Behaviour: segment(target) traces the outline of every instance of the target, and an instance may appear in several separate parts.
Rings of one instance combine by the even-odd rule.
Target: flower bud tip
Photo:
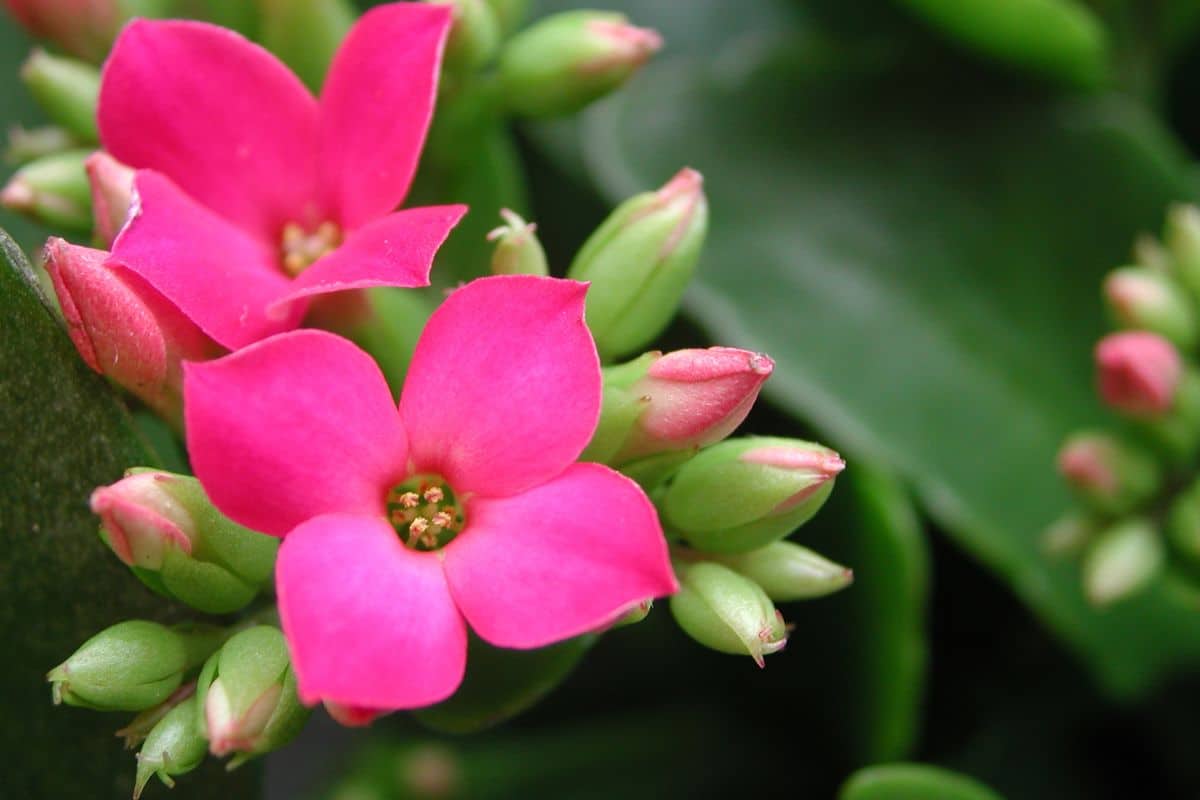
[[[1131,331],[1109,335],[1098,343],[1095,353],[1100,393],[1106,402],[1116,409],[1132,416],[1155,417],[1171,410],[1183,371],[1182,359],[1173,345],[1161,336],[1143,331]]]
[[[663,46],[663,38],[657,31],[649,28],[643,28],[609,19],[595,19],[588,22],[587,29],[593,34],[607,41],[612,49],[603,56],[581,64],[580,69],[584,72],[600,72],[619,65],[634,67],[642,65]]]
[[[36,198],[35,192],[28,182],[20,177],[14,177],[0,191],[0,205],[14,211],[28,211],[32,209]]]

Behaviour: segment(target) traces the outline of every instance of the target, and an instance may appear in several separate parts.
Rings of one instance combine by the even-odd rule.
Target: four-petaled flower
[[[431,117],[443,47],[452,18],[449,6],[399,3],[373,8],[353,27],[334,60],[318,100],[273,56],[228,29],[187,21],[135,21],[123,30],[104,69],[98,111],[102,144],[116,159],[138,169],[128,221],[114,243],[112,259],[143,277],[221,345],[234,349],[298,325],[313,295],[379,285],[425,286],[435,252],[466,209],[460,205],[394,210],[406,196]]]
[[[466,623],[485,641],[506,648],[535,648],[602,627],[644,600],[678,589],[655,510],[637,484],[605,466],[574,462],[592,435],[601,407],[601,378],[595,345],[583,321],[584,283],[528,276],[483,278],[455,291],[431,318],[418,343],[397,409],[376,363],[348,341],[318,330],[280,334],[216,361],[186,365],[185,408],[188,448],[197,475],[218,507],[239,523],[284,538],[276,570],[279,605],[303,700],[370,709],[412,708],[436,702],[454,693],[465,671]]]

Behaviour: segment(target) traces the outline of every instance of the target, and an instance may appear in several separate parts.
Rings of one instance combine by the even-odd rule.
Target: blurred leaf
[[[135,761],[112,734],[127,720],[121,716],[52,705],[44,674],[102,628],[128,617],[163,617],[164,603],[145,590],[97,539],[97,521],[86,502],[93,487],[119,479],[127,466],[155,463],[123,405],[105,381],[86,367],[36,288],[36,280],[24,256],[7,235],[0,231],[0,376],[0,430],[6,432],[0,460],[0,626],[11,652],[0,668],[0,703],[7,721],[0,729],[0,752],[7,754],[3,794],[16,798],[128,798],[132,789]],[[174,798],[212,796],[211,776],[187,776]],[[232,792],[247,791],[257,777],[254,769],[245,774],[218,780]]]
[[[947,770],[920,764],[891,764],[866,768],[854,774],[843,786],[838,800],[1002,800],[1000,796],[988,788],[969,778]]]
[[[930,513],[991,567],[1089,661],[1109,691],[1138,693],[1165,669],[1200,659],[1200,633],[1194,604],[1162,585],[1136,601],[1100,613],[1086,606],[1072,567],[1046,563],[1038,549],[1039,533],[1069,502],[1053,471],[1054,452],[1066,432],[1098,420],[1090,373],[1090,348],[1103,329],[1096,287],[1103,272],[1125,259],[1136,232],[1158,228],[1165,205],[1188,194],[1184,159],[1172,140],[1140,108],[1114,96],[1077,101],[1025,96],[1001,84],[964,96],[958,70],[912,70],[897,62],[854,62],[840,71],[739,48],[737,60],[722,52],[652,65],[637,82],[587,118],[584,157],[590,174],[611,202],[660,183],[685,162],[705,173],[714,217],[706,255],[689,307],[720,343],[768,351],[779,364],[766,392],[784,408],[817,422],[833,445],[896,470],[915,485]]]
[[[423,723],[437,730],[456,733],[474,732],[495,725],[527,709],[555,688],[570,672],[595,641],[596,635],[585,635],[535,650],[515,650],[492,647],[472,634],[469,641],[466,675],[461,686],[451,698],[437,705],[413,712],[415,717]]]

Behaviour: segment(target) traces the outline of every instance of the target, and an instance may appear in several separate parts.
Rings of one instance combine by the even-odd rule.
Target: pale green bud
[[[34,98],[50,120],[66,129],[83,143],[94,143],[99,141],[96,115],[101,74],[96,66],[70,58],[51,55],[38,48],[30,55],[21,68],[20,77]]]
[[[730,568],[760,585],[773,602],[783,602],[822,597],[847,587],[853,582],[853,571],[830,560],[813,551],[791,542],[779,541],[749,552],[719,556],[704,556]]]
[[[1110,273],[1105,280],[1103,288],[1110,314],[1115,324],[1125,329],[1146,330],[1159,334],[1181,348],[1189,349],[1195,346],[1200,330],[1193,302],[1169,275],[1143,267],[1124,267]]]
[[[0,205],[54,228],[64,228],[76,231],[89,231],[92,225],[91,192],[84,164],[90,151],[71,150],[41,157],[27,163],[18,170],[0,191]]]
[[[686,633],[701,644],[718,651],[738,655],[749,654],[760,667],[764,666],[763,656],[783,649],[787,642],[787,627],[764,590],[751,580],[720,564],[701,562],[675,567],[681,590],[670,598],[669,605],[674,618]]]
[[[453,20],[446,46],[444,58],[446,69],[466,71],[478,69],[492,60],[498,51],[502,34],[499,21],[494,10],[486,0],[423,0],[424,2],[452,7]]]
[[[514,275],[518,274],[546,276],[550,273],[545,253],[536,235],[536,224],[527,222],[514,212],[508,209],[502,209],[500,213],[506,223],[488,232],[487,239],[495,243],[491,264],[491,273],[499,275]]]
[[[1107,605],[1130,596],[1143,589],[1162,572],[1165,562],[1165,553],[1159,532],[1147,519],[1132,518],[1118,523],[1101,533],[1085,554],[1082,566],[1085,593],[1090,601],[1097,606]]]
[[[174,777],[194,770],[203,760],[207,752],[207,742],[200,729],[197,697],[193,694],[169,710],[150,731],[141,750],[137,756],[137,768],[134,793],[134,800],[138,800],[151,777],[156,775],[168,787],[174,787]]]

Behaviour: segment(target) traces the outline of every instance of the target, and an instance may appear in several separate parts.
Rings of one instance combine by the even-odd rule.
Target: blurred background
[[[541,704],[496,728],[467,737],[435,732],[405,714],[350,732],[321,717],[290,747],[265,759],[266,797],[288,798],[786,796],[827,799],[859,767],[898,759],[927,762],[966,773],[1011,799],[1184,798],[1200,796],[1200,764],[1193,755],[1200,704],[1200,603],[1191,591],[1164,580],[1126,602],[1097,611],[1084,600],[1077,566],[1042,554],[1041,532],[1071,504],[1053,463],[1064,435],[1107,419],[1093,388],[1091,347],[1107,329],[1098,287],[1105,272],[1127,261],[1138,233],[1159,231],[1170,203],[1200,199],[1193,158],[1200,136],[1200,4],[1189,0],[1098,0],[1060,5],[1085,9],[1096,30],[1046,24],[1017,35],[986,8],[1026,6],[1036,16],[1054,0],[960,3],[927,0],[537,0],[531,17],[571,7],[609,7],[663,33],[666,47],[624,90],[570,121],[522,124],[514,132],[528,180],[528,211],[558,272],[617,201],[660,185],[685,164],[703,172],[713,220],[699,276],[663,346],[706,342],[766,351],[778,364],[743,432],[814,438],[840,451],[849,464],[829,504],[795,539],[855,570],[855,586],[830,598],[782,607],[794,630],[787,649],[765,667],[698,647],[657,607],[645,622],[607,634]],[[57,710],[35,697],[29,737],[12,715],[5,723],[8,759],[41,737],[107,730],[82,712]],[[0,23],[4,124],[36,123],[37,112],[14,75],[31,45],[7,18]],[[64,650],[57,625],[10,610],[0,623],[12,648],[33,640]],[[21,562],[20,585],[37,587],[62,580],[60,566]],[[0,223],[33,251],[46,233],[5,212]],[[98,602],[106,584],[139,591],[108,564],[95,577]],[[126,759],[115,740],[99,738],[97,760]],[[68,604],[61,589],[20,601]],[[253,796],[253,771],[231,794]],[[0,578],[17,574],[14,555]]]

